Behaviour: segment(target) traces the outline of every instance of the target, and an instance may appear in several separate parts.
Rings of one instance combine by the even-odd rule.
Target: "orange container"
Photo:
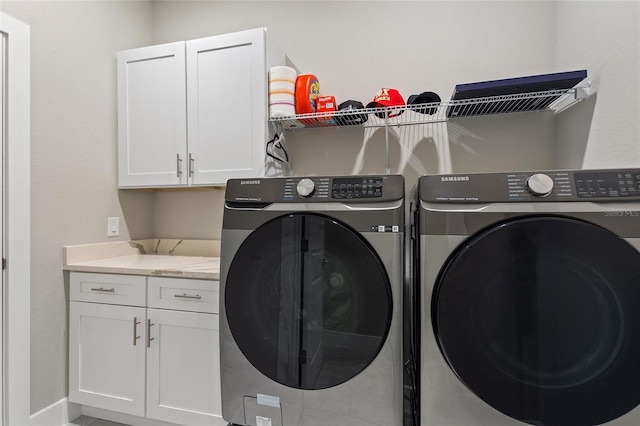
[[[315,113],[317,107],[316,102],[320,92],[320,86],[317,77],[311,74],[303,74],[298,76],[297,75],[295,87],[295,106],[296,114],[304,114]]]

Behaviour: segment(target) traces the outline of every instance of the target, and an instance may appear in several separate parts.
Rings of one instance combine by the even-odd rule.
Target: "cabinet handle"
[[[202,299],[202,296],[198,295],[192,296],[193,295],[181,294],[175,294],[174,297],[176,298],[180,298],[197,299]]]
[[[177,168],[177,177],[180,178],[182,174],[182,161],[180,157],[180,153],[176,154],[177,160],[176,164]]]
[[[192,178],[194,173],[194,159],[191,153],[189,153],[188,158],[188,174],[190,178]]]
[[[151,337],[151,326],[156,325],[153,323],[151,323],[151,320],[147,320],[147,348],[150,348],[151,341],[155,339]]]
[[[133,322],[133,345],[136,346],[137,340],[138,339],[141,337],[137,335],[137,325],[141,323],[142,322],[137,321],[137,317],[134,317]]]
[[[91,291],[104,292],[115,292],[115,290],[114,288],[106,289],[102,287],[98,288],[91,288]]]

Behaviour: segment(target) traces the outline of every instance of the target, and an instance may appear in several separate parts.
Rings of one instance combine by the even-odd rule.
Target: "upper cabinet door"
[[[193,40],[186,42],[188,106],[188,144],[193,174],[192,184],[226,184],[227,179],[263,176],[267,120],[267,88],[266,33],[264,28],[250,30]]]
[[[186,120],[185,51],[184,41],[118,52],[117,58],[118,74],[118,133],[119,187],[171,186],[187,183]]]

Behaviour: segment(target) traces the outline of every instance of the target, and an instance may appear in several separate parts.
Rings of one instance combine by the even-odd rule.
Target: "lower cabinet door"
[[[147,350],[147,418],[193,426],[202,425],[226,425],[221,416],[221,405],[219,365],[219,318],[217,314],[212,314],[154,309],[147,309],[147,328],[149,335],[149,346]]]
[[[69,400],[72,402],[144,417],[145,401],[145,308],[70,301],[69,362]]]

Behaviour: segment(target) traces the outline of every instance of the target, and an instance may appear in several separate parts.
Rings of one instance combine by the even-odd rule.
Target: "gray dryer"
[[[637,426],[640,420],[640,169],[613,169],[438,175],[422,176],[412,201],[416,288],[421,294],[419,312],[420,343],[419,366],[421,425],[453,426],[560,425],[590,426],[594,425]]]

